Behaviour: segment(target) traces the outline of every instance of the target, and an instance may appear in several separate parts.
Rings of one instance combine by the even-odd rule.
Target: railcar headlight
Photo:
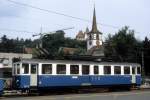
[[[17,78],[16,82],[16,86],[19,86],[19,80]]]
[[[19,80],[17,78],[16,83],[17,84],[19,84]]]
[[[41,80],[40,82],[39,80],[39,84],[42,84]]]

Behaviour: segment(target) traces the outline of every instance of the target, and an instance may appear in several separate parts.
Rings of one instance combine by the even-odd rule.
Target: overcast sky
[[[38,7],[44,9],[53,11],[80,18],[92,21],[94,3],[95,1],[96,14],[97,18],[97,22],[102,24],[98,24],[98,28],[103,34],[103,38],[107,37],[108,33],[113,34],[118,31],[118,28],[110,27],[108,25],[116,26],[121,28],[122,27],[126,25],[130,27],[130,29],[134,29],[136,32],[135,36],[139,39],[143,39],[146,35],[150,38],[150,0],[12,0],[14,1]],[[83,30],[84,31],[88,26],[90,30],[91,28],[91,23],[71,18],[60,15],[55,14],[42,11],[28,7],[15,4],[6,0],[0,0],[0,37],[5,34],[10,38],[14,38],[18,37],[23,38],[33,38],[32,35],[34,33],[19,32],[5,31],[2,29],[10,29],[27,31],[34,32],[40,32],[40,28],[42,25],[43,32],[48,32],[56,30],[65,28],[74,27],[74,29],[64,31],[66,32],[66,36],[73,37],[77,34],[79,30]]]

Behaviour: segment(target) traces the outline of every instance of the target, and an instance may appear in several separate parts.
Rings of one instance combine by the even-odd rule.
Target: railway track
[[[56,91],[44,93],[43,92],[42,96],[50,95],[54,96],[52,95],[63,95],[78,94],[85,94],[100,93],[109,93],[113,92],[111,93],[116,92],[128,92],[132,91],[130,92],[135,91],[139,92],[142,91],[150,91],[150,88],[140,88],[142,89],[136,88],[131,88],[131,90],[130,91],[126,90],[118,90],[120,89],[115,90],[103,89],[99,89],[95,88],[97,89],[82,89],[77,91],[73,90],[67,91]],[[39,96],[39,94],[35,93],[33,93],[29,95],[28,93],[21,93],[21,91],[18,91],[15,90],[11,91],[4,91],[4,93],[1,98],[6,97],[11,98],[16,97],[20,97],[35,96]]]

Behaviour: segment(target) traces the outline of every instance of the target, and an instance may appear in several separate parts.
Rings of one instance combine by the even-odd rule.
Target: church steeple
[[[93,19],[92,28],[91,33],[100,33],[97,28],[96,13],[95,8],[94,6]]]
[[[102,34],[97,28],[96,15],[95,7],[94,6],[93,18],[92,29],[87,35],[87,50],[89,50],[93,48],[100,48],[102,45]]]
[[[95,7],[94,6],[93,18],[92,28],[91,32],[96,33],[98,31],[97,28],[96,15],[95,11]]]

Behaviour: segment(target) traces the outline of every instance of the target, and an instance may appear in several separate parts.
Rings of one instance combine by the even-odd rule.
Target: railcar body
[[[76,61],[56,60],[45,60],[29,59],[25,59],[21,61],[13,64],[13,85],[15,89],[28,90],[32,88],[36,88],[37,90],[63,88],[75,88],[91,86],[92,87],[107,87],[120,86],[124,87],[139,86],[141,85],[141,67],[139,64],[133,63],[126,63],[106,62],[98,62],[80,61]]]
[[[0,79],[0,97],[3,93],[4,85],[4,80],[2,79]]]

